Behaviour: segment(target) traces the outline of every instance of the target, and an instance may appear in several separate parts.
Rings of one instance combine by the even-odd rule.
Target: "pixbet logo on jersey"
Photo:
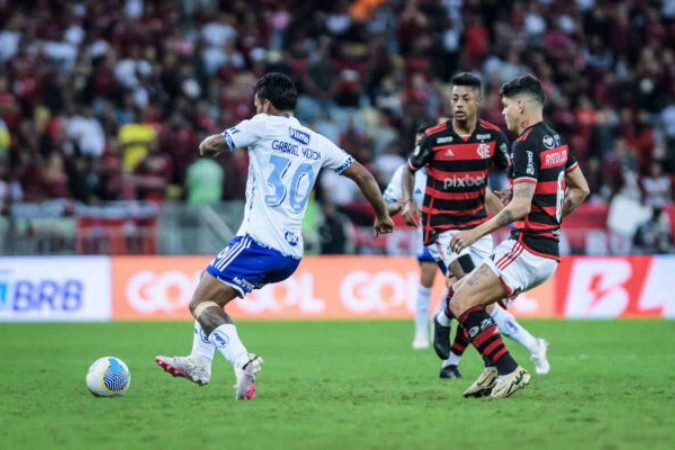
[[[456,175],[451,178],[444,178],[443,183],[444,189],[452,188],[467,187],[482,186],[486,183],[485,177],[473,177],[466,174],[463,176],[456,176]]]

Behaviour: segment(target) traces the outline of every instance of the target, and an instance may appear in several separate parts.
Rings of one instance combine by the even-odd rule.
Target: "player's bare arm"
[[[495,194],[502,204],[502,206],[506,206],[510,201],[511,199],[512,193],[511,189],[505,188],[507,189],[496,190],[492,192]]]
[[[403,191],[403,200],[402,216],[406,224],[412,226],[418,226],[419,222],[419,211],[414,201],[412,195],[413,191],[414,173],[407,169],[403,171],[402,185]]]
[[[404,204],[403,203],[403,198],[399,198],[396,203],[387,203],[387,209],[390,216],[392,217],[399,213],[400,213],[403,208]]]
[[[394,224],[388,213],[387,206],[381,194],[378,186],[372,174],[365,169],[359,162],[355,161],[342,173],[346,176],[354,181],[359,187],[365,197],[374,209],[376,216],[374,227],[376,235],[389,233],[393,232]]]
[[[229,147],[223,135],[219,134],[215,134],[207,137],[200,143],[199,147],[200,155],[205,156],[214,156],[225,150],[229,150]]]
[[[566,186],[565,197],[564,196],[562,215],[563,219],[573,211],[587,198],[590,193],[590,189],[581,169],[578,166],[565,175]]]
[[[490,189],[486,189],[485,196],[485,204],[489,212],[496,215],[503,209],[505,205],[503,204],[501,199]]]
[[[510,203],[496,215],[484,223],[473,229],[463,231],[455,235],[451,240],[450,247],[454,252],[458,253],[471,245],[482,236],[492,233],[500,228],[509,224],[526,216],[530,211],[536,185],[532,183],[524,182],[515,184],[513,191],[513,197]]]

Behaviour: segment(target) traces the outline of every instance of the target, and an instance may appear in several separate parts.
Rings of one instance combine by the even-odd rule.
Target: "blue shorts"
[[[436,261],[429,251],[425,246],[421,245],[416,255],[418,262],[436,262]]]
[[[284,255],[279,251],[255,242],[249,235],[245,236],[235,236],[226,248],[218,254],[205,270],[210,274],[239,291],[241,297],[250,292],[267,284],[279,282],[288,278],[296,271],[301,259]]]

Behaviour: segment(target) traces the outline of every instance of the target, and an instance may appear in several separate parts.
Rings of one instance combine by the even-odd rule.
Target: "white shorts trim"
[[[484,261],[500,279],[507,291],[509,297],[513,298],[522,292],[529,290],[547,281],[554,273],[558,264],[556,260],[539,256],[529,252],[522,243],[512,239],[507,239],[498,245],[493,251],[491,256]]]
[[[451,238],[463,230],[448,230],[438,235],[435,243],[428,246],[427,247],[433,258],[437,261],[443,262],[449,271],[450,264],[462,255],[466,254],[470,254],[475,265],[478,266],[482,261],[490,256],[493,248],[493,240],[491,235],[486,235],[480,238],[473,244],[467,248],[463,249],[461,253],[455,253],[450,247]]]

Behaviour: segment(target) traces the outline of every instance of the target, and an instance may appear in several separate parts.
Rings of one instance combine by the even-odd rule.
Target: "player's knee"
[[[456,317],[460,317],[465,311],[472,307],[480,304],[480,300],[478,297],[464,294],[460,291],[461,292],[456,292],[454,296],[450,302],[450,310]]]

